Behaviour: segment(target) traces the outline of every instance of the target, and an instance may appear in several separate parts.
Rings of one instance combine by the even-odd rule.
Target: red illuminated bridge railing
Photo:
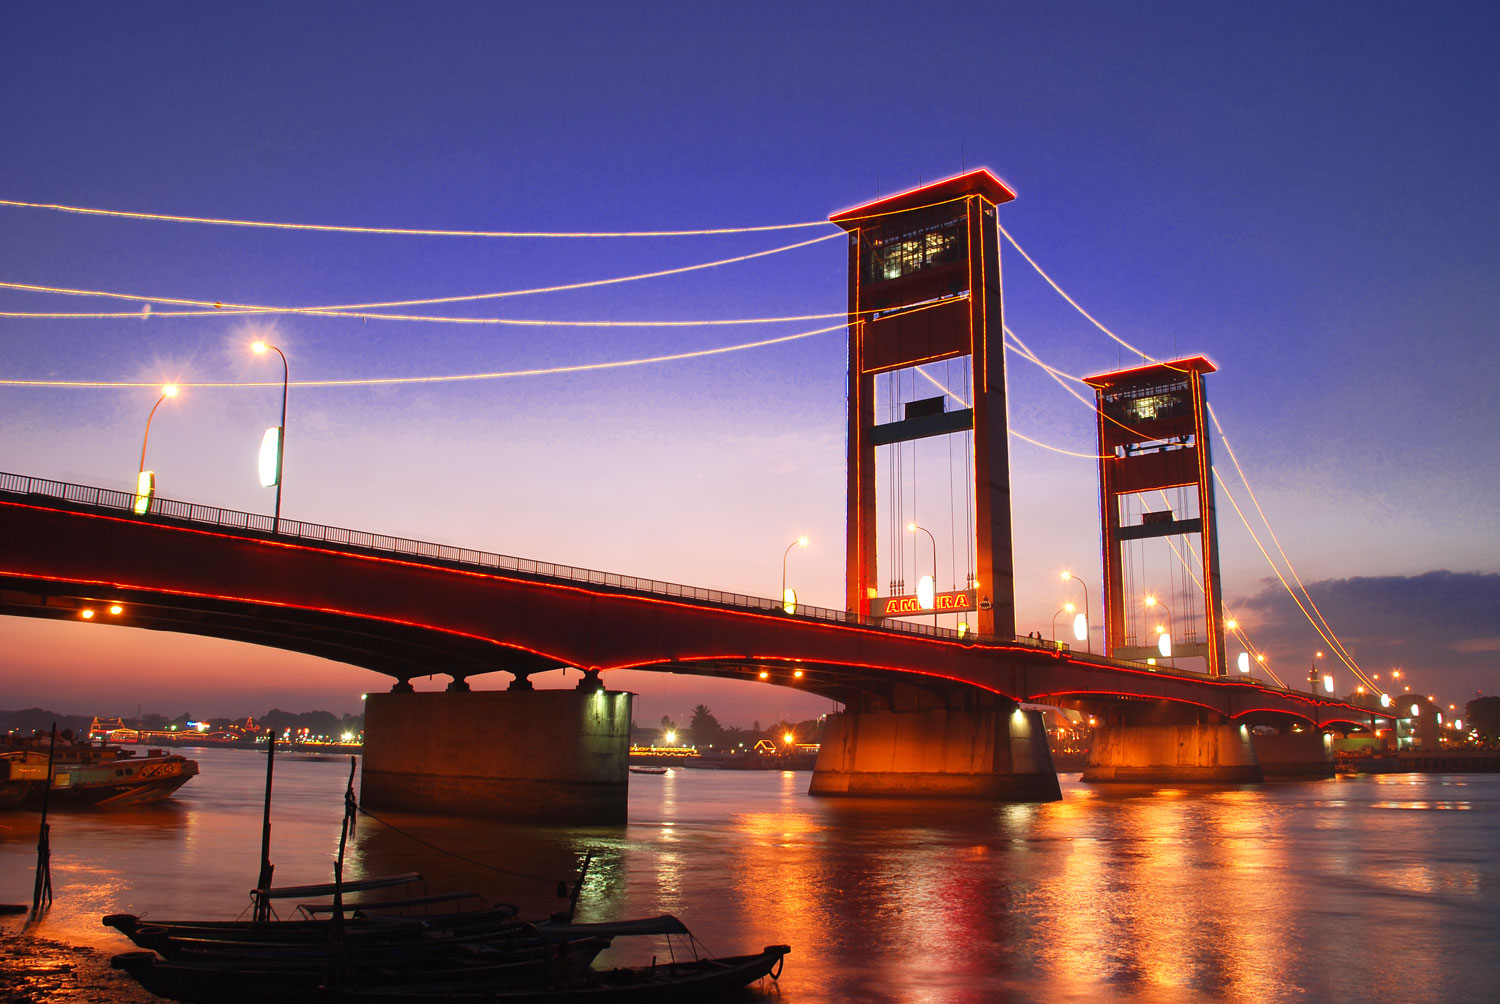
[[[388,554],[432,564],[495,570],[543,580],[583,583],[615,590],[675,598],[735,609],[775,613],[782,616],[856,624],[882,630],[947,638],[960,638],[957,631],[923,623],[864,617],[841,610],[798,604],[795,615],[786,615],[778,600],[399,537],[281,518],[274,531],[272,516],[154,497],[147,514],[136,514],[133,493],[0,472],[0,494],[61,499],[77,507],[105,510],[128,519],[154,523],[204,525],[252,536],[292,538],[342,550]],[[1055,652],[1061,647],[1051,642],[1019,637],[1004,641]],[[978,640],[972,632],[964,638]]]

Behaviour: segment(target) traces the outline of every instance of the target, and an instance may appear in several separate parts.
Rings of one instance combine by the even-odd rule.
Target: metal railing
[[[344,550],[390,555],[435,565],[511,573],[536,579],[598,586],[626,593],[666,597],[730,609],[774,614],[779,617],[848,624],[879,630],[953,640],[1020,646],[1061,655],[1071,655],[1071,647],[1062,642],[1028,637],[985,636],[918,622],[864,616],[843,610],[798,604],[794,614],[787,614],[779,601],[772,599],[388,535],[281,518],[273,530],[274,517],[169,499],[153,498],[146,514],[136,514],[134,493],[0,472],[0,493],[62,499],[75,505],[107,510],[139,521],[204,525],[272,538],[308,541]],[[1095,655],[1089,658],[1120,666],[1191,678],[1218,679],[1205,673]]]
[[[141,522],[176,523],[211,526],[271,538],[313,542],[334,548],[379,553],[437,565],[511,573],[539,579],[598,586],[629,593],[666,597],[733,609],[776,614],[781,617],[852,624],[887,631],[949,639],[980,640],[978,636],[928,624],[863,616],[842,610],[798,604],[794,614],[786,614],[779,600],[418,540],[294,520],[283,516],[273,529],[273,517],[158,497],[152,499],[147,513],[136,514],[136,494],[0,472],[0,493],[58,498],[78,506],[107,510]],[[987,639],[1055,651],[1056,644],[1027,638]]]

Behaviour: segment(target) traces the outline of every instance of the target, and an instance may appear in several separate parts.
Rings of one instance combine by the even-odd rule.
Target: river
[[[778,985],[765,991],[783,1004],[850,1002],[1494,1001],[1500,973],[1500,775],[1391,775],[1213,788],[1085,785],[1065,774],[1060,802],[1041,805],[815,799],[806,794],[808,773],[674,769],[662,776],[632,775],[628,824],[616,827],[540,827],[383,813],[360,821],[350,844],[348,877],[420,870],[430,891],[472,890],[538,917],[559,908],[555,887],[589,850],[595,856],[577,908],[580,921],[675,913],[713,951],[729,955],[780,942],[794,946]],[[51,833],[55,907],[28,932],[18,920],[0,920],[0,999],[26,1001],[144,1001],[153,999],[107,968],[108,954],[132,947],[98,920],[110,912],[223,919],[241,914],[258,871],[264,756],[248,750],[199,749],[202,773],[167,802],[134,810],[56,813]],[[350,759],[291,753],[276,757],[272,853],[277,885],[331,881]],[[0,902],[30,902],[37,831],[36,812],[0,814]],[[613,949],[601,961],[633,962],[628,952]]]

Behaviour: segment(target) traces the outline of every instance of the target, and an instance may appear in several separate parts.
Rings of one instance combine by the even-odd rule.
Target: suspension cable
[[[837,325],[748,343],[641,358],[520,370],[425,376],[360,378],[292,381],[289,386],[308,387],[345,387],[458,382],[559,374],[612,369],[676,361],[725,354],[794,341],[844,329],[845,325]],[[0,386],[52,388],[96,389],[160,388],[162,382],[0,379]],[[281,382],[180,381],[175,385],[182,388],[258,388],[283,386]]]

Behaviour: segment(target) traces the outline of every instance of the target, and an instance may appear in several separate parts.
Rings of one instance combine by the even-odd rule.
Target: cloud
[[[1390,669],[1400,667],[1414,690],[1458,701],[1474,689],[1491,689],[1500,684],[1500,574],[1437,570],[1410,576],[1372,576],[1307,582],[1308,593],[1346,650],[1366,674],[1379,673],[1383,683]],[[1229,604],[1283,681],[1294,687],[1302,682],[1317,650],[1325,650],[1324,666],[1339,674],[1340,662],[1275,579],[1264,581],[1259,591]],[[1346,669],[1337,686],[1344,691],[1352,675]]]

